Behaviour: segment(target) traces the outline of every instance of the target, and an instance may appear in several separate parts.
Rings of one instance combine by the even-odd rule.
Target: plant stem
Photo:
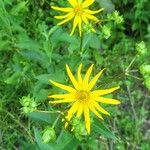
[[[80,38],[80,53],[82,54],[83,42],[83,35],[84,37],[83,32]]]
[[[127,68],[126,68],[125,72],[128,72],[130,68],[134,62],[136,58],[136,55],[132,60]]]

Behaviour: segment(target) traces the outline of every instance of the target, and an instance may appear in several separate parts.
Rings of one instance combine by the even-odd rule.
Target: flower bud
[[[20,110],[24,111],[22,112],[25,113],[25,114],[30,112],[30,108],[28,107],[24,107]]]
[[[55,131],[52,127],[48,127],[44,130],[42,138],[44,143],[48,143],[52,141],[55,141],[56,139],[56,135]]]
[[[87,133],[84,122],[82,121],[78,118],[73,118],[72,124],[73,128],[74,135],[75,135],[77,139],[82,140],[83,137],[89,134]]]
[[[124,20],[122,16],[119,16],[119,12],[118,11],[114,11],[113,13],[107,15],[107,18],[110,20],[115,20],[113,21],[117,24],[120,24],[124,22]]]
[[[86,24],[84,24],[83,27],[83,32],[86,33],[96,32],[92,25],[93,24],[88,23]]]
[[[150,65],[144,64],[140,66],[140,72],[143,76],[148,75],[150,75]]]
[[[29,106],[30,104],[30,100],[31,102],[29,95],[27,96],[23,96],[20,100],[21,105],[24,106]]]
[[[37,103],[35,101],[31,101],[30,107],[31,105],[32,108],[36,108],[37,107]]]
[[[35,111],[37,109],[36,106],[37,108],[37,103],[35,102],[33,98],[30,97],[30,95],[26,96],[23,96],[20,100],[20,102],[23,107],[20,109],[24,112],[22,113],[26,113],[24,114]]]
[[[144,41],[140,41],[142,42],[136,44],[136,49],[139,54],[144,55],[147,51],[146,45],[145,45]]]
[[[102,28],[102,32],[106,40],[107,39],[111,36],[111,28],[108,26],[104,25]]]
[[[146,78],[144,82],[146,87],[150,90],[150,76]]]

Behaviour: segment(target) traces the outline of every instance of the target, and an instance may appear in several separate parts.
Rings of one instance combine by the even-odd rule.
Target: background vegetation
[[[56,12],[50,9],[50,5],[55,5],[66,6],[66,0],[0,0],[0,149],[4,150],[21,149],[40,149],[44,150],[49,149],[59,149],[69,150],[70,147],[78,149],[89,150],[107,149],[122,150],[130,149],[137,150],[146,150],[150,149],[150,96],[149,92],[150,88],[150,22],[150,0],[97,0],[93,8],[105,7],[105,11],[97,16],[103,20],[101,24],[95,24],[97,34],[89,33],[84,34],[82,48],[80,44],[80,39],[76,34],[70,38],[69,34],[71,29],[70,24],[66,26],[60,27],[55,26],[57,22],[53,17]],[[52,114],[39,112],[31,112],[38,109],[44,111],[53,110],[63,110],[62,106],[53,106],[49,104],[47,96],[57,90],[49,84],[48,80],[53,79],[64,83],[68,82],[65,71],[65,63],[69,64],[75,73],[76,69],[81,62],[84,64],[84,72],[91,63],[95,64],[95,73],[106,66],[107,70],[101,81],[97,84],[99,88],[104,88],[119,85],[121,86],[121,90],[115,94],[115,98],[121,100],[122,104],[118,107],[107,107],[113,116],[105,120],[106,126],[102,124],[97,125],[95,132],[89,137],[75,133],[75,137],[68,131],[62,131],[63,127],[60,117],[60,112]],[[50,126],[55,126],[56,134],[50,131],[52,139],[45,139],[50,134],[45,132]],[[118,17],[112,15],[116,9],[124,19],[124,23],[118,23]],[[44,144],[41,137],[44,132],[46,134],[42,136],[46,143],[50,140],[49,144]],[[56,118],[59,120],[54,125],[53,123]]]

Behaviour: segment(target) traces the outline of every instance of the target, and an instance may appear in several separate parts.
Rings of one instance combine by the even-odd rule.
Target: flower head
[[[54,6],[51,7],[52,9],[64,12],[67,14],[60,16],[55,16],[56,19],[60,19],[63,20],[59,22],[58,25],[61,25],[73,19],[74,19],[73,24],[72,30],[70,35],[73,35],[74,32],[77,26],[78,26],[79,32],[81,37],[82,29],[82,24],[85,23],[83,24],[87,24],[90,22],[87,20],[91,20],[97,22],[99,21],[98,18],[97,18],[93,15],[96,14],[102,11],[103,9],[104,8],[94,11],[88,9],[89,6],[94,3],[95,0],[83,0],[83,2],[80,0],[68,0],[69,3],[71,7],[62,8]],[[96,32],[94,31],[96,30],[92,29],[93,32]]]
[[[70,69],[68,65],[66,65],[66,70],[69,77],[74,87],[72,87],[55,82],[51,80],[50,81],[52,84],[68,92],[69,93],[63,94],[58,94],[49,96],[49,98],[54,98],[58,100],[51,101],[49,102],[54,104],[63,103],[72,103],[72,105],[70,109],[68,110],[66,118],[69,122],[75,113],[76,113],[76,117],[79,118],[83,115],[84,117],[86,130],[90,135],[90,111],[92,112],[98,117],[103,120],[103,118],[99,112],[106,115],[110,115],[107,111],[100,106],[99,103],[112,104],[116,105],[121,103],[120,102],[120,101],[114,99],[102,97],[105,95],[111,93],[116,90],[120,88],[118,87],[114,87],[109,89],[101,90],[92,90],[94,86],[104,70],[104,69],[99,72],[90,80],[90,76],[93,68],[93,64],[90,66],[85,75],[83,79],[81,75],[82,64],[80,64],[78,68],[77,77],[77,79],[76,80]],[[67,127],[68,123],[67,121],[65,124],[65,127]]]

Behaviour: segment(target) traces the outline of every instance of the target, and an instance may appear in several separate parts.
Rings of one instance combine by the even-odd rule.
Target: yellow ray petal
[[[70,121],[74,113],[77,111],[78,107],[78,103],[76,101],[69,110],[67,115],[66,118],[67,121]],[[68,125],[68,122],[65,123],[65,129]]]
[[[73,13],[71,12],[69,13],[65,14],[67,15],[58,16],[54,16],[54,18],[58,19],[62,19],[67,18],[73,16]]]
[[[82,30],[82,21],[80,16],[77,18],[79,19],[78,22],[78,27],[80,36],[81,38]]]
[[[82,4],[82,8],[86,8],[90,6],[90,5],[94,3],[95,0],[85,0]]]
[[[100,21],[99,20],[98,18],[92,15],[85,13],[82,14],[88,19],[92,20],[96,22]]]
[[[109,88],[111,89],[100,90],[96,90],[91,92],[91,96],[99,96],[108,94],[114,92],[114,91],[119,89],[121,87],[117,86],[119,87]]]
[[[77,27],[78,23],[78,16],[75,16],[73,23],[73,27],[71,32],[70,35],[72,36],[74,32],[76,27]]]
[[[54,6],[50,7],[55,10],[56,10],[64,12],[73,12],[73,8],[62,8]]]
[[[80,118],[83,112],[83,105],[80,105],[78,109],[76,117],[77,116],[79,118]]]
[[[92,105],[89,105],[90,110],[99,118],[103,120],[105,120],[103,118]]]
[[[102,113],[110,116],[110,113],[108,112],[104,109],[96,102],[93,103],[95,108]]]
[[[107,98],[101,97],[97,97],[95,100],[98,102],[109,104],[117,105],[120,104],[120,101],[119,101],[115,99]]]
[[[58,94],[54,95],[48,96],[50,98],[55,98],[59,99],[68,98],[73,98],[75,96],[72,94]]]
[[[95,76],[90,82],[88,88],[90,91],[92,89],[101,75],[105,69],[106,68],[103,69],[96,75]]]
[[[81,17],[84,23],[87,24],[88,24],[88,20],[87,19],[84,15],[84,13]]]
[[[84,108],[84,113],[85,123],[86,129],[89,135],[90,133],[90,119],[89,108],[87,106],[83,106]]]
[[[94,64],[92,64],[88,69],[85,75],[84,80],[84,81],[87,85],[89,81],[89,78],[93,69]]]
[[[50,101],[48,102],[54,104],[65,103],[69,103],[74,101],[76,100],[70,99],[64,99],[62,100],[58,100]]]
[[[84,9],[84,12],[90,14],[91,15],[96,14],[104,10],[104,8],[102,8],[100,9],[95,11],[87,9]]]
[[[72,6],[74,7],[77,6],[77,0],[68,0],[68,1],[71,5]]]
[[[61,25],[67,22],[73,18],[75,16],[71,15],[65,19],[57,24],[57,25]]]
[[[66,65],[66,70],[69,77],[72,83],[76,89],[79,89],[78,83],[77,82],[70,69],[68,65]]]
[[[51,83],[60,88],[72,93],[76,92],[77,91],[73,88],[59,83],[55,82],[51,80],[49,80]]]

